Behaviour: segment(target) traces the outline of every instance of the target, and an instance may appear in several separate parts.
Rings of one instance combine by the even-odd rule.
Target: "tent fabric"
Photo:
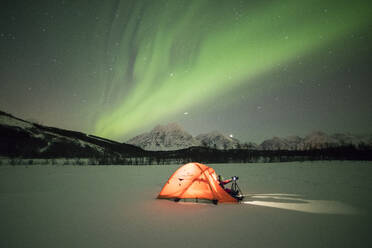
[[[182,166],[174,172],[174,173],[168,180],[157,197],[160,199],[202,199],[213,200],[217,201],[221,203],[237,203],[238,201],[227,193],[219,184],[216,173],[215,173],[214,169],[203,164],[197,163],[189,163]]]

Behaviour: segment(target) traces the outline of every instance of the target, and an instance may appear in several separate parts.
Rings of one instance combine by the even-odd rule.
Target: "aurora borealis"
[[[10,4],[4,11],[1,35],[2,63],[1,109],[13,112],[58,126],[80,130],[116,140],[124,140],[156,125],[172,121],[179,122],[195,134],[216,129],[235,134],[244,140],[251,139],[257,140],[269,135],[301,134],[316,129],[324,129],[328,131],[371,132],[370,126],[372,119],[369,109],[372,105],[366,93],[371,87],[371,74],[367,67],[371,61],[370,50],[371,4],[367,1],[239,1],[93,1],[88,4],[83,1],[73,1],[51,2],[46,5]],[[15,100],[19,94],[24,96],[19,102]]]

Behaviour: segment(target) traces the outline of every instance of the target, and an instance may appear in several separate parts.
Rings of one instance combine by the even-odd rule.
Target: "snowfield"
[[[239,175],[239,186],[248,197],[240,204],[200,204],[157,200],[156,197],[166,181],[180,165],[168,166],[28,166],[0,166],[0,247],[178,247],[329,247],[372,247],[372,239],[370,232],[372,225],[372,162],[341,162],[317,162],[262,164],[229,164],[209,165],[225,177]]]

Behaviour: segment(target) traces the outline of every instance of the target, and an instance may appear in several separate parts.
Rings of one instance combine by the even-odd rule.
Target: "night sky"
[[[177,122],[193,135],[216,130],[230,134],[243,141],[259,142],[272,136],[305,135],[315,130],[329,132],[372,133],[372,1],[335,1],[331,0],[313,1],[286,0],[280,1],[245,0],[207,1],[199,0],[139,1],[56,1],[0,1],[0,109],[22,118],[47,125],[90,133],[120,141],[124,141],[157,125]]]

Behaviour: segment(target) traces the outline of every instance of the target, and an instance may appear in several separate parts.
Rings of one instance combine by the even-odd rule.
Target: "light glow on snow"
[[[319,200],[305,199],[299,195],[291,194],[256,194],[246,198],[250,200],[246,200],[241,203],[246,204],[275,208],[296,211],[309,213],[320,214],[357,214],[358,210],[353,207],[343,203],[335,201],[325,200]]]

